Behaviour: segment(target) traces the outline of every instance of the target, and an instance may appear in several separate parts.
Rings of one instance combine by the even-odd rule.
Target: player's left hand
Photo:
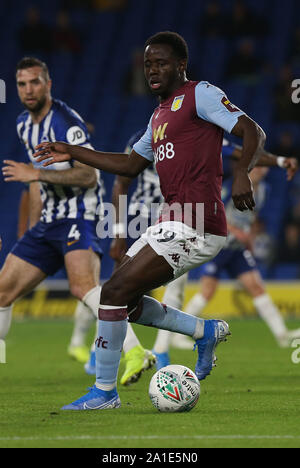
[[[283,165],[287,172],[287,180],[290,181],[292,180],[299,169],[299,164],[297,159],[295,158],[285,158]]]
[[[17,162],[12,160],[4,160],[5,165],[2,169],[3,174],[5,182],[10,182],[15,181],[19,182],[28,183],[38,180],[38,170],[34,169],[31,165],[26,164]]]
[[[43,166],[46,167],[54,163],[62,162],[71,160],[71,156],[68,152],[68,148],[71,146],[66,143],[62,142],[45,142],[36,146],[36,151],[33,155],[34,158],[36,158],[37,162],[43,162]]]
[[[240,211],[253,210],[255,206],[254,196],[252,183],[247,171],[248,170],[238,170],[235,172],[234,179],[232,187],[232,197],[235,207]]]

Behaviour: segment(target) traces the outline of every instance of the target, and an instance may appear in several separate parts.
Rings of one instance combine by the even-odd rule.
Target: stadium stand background
[[[276,97],[280,95],[279,80],[287,69],[288,87],[294,78],[300,77],[300,49],[299,32],[294,55],[290,53],[294,35],[300,25],[300,3],[296,0],[264,0],[260,1],[248,0],[242,3],[252,11],[248,18],[257,19],[253,22],[257,27],[259,18],[260,29],[232,35],[230,20],[235,2],[228,0],[218,1],[220,8],[217,31],[206,30],[203,25],[210,25],[205,16],[208,4],[216,2],[188,0],[125,0],[117,7],[109,7],[110,0],[96,2],[92,7],[88,1],[40,1],[36,3],[22,0],[2,0],[0,12],[0,78],[6,82],[6,104],[0,104],[0,149],[1,159],[23,160],[23,151],[16,136],[15,119],[22,109],[17,96],[15,82],[15,65],[23,55],[35,55],[48,63],[53,81],[53,96],[66,102],[77,110],[85,120],[93,125],[92,142],[95,148],[121,152],[132,133],[145,126],[156,104],[154,99],[146,92],[141,95],[132,95],[125,86],[127,74],[136,50],[141,49],[148,36],[160,30],[174,30],[186,37],[190,50],[190,78],[209,81],[225,90],[231,101],[241,107],[263,127],[267,134],[267,149],[271,150],[278,147],[281,136],[287,134],[292,141],[290,153],[299,157],[300,137],[299,129],[300,113],[300,103],[297,107],[292,119],[282,120],[276,111]],[[291,184],[287,184],[283,171],[278,168],[272,168],[267,177],[269,188],[267,202],[260,215],[265,227],[266,233],[274,243],[273,253],[279,252],[283,243],[286,224],[295,218],[299,235],[300,176]],[[27,10],[32,5],[36,5],[40,12],[42,22],[51,29],[56,28],[56,15],[62,8],[67,10],[71,24],[79,38],[80,48],[73,51],[60,50],[57,46],[51,51],[24,50],[19,39],[20,28],[24,25]],[[0,204],[1,222],[0,231],[3,241],[3,249],[0,255],[0,267],[16,239],[18,205],[23,184],[13,183],[6,184],[0,174]],[[232,55],[245,39],[252,41],[257,69],[250,77],[231,77],[226,71]],[[296,247],[294,257],[287,262],[283,259],[279,262],[276,254],[272,262],[261,262],[261,271],[266,279],[299,279],[299,251]],[[106,188],[105,199],[109,202],[113,180],[113,175],[102,173]],[[102,265],[102,278],[108,278],[112,268],[112,262],[107,254]],[[197,278],[201,272],[201,268],[191,273],[191,278]],[[108,252],[109,240],[104,242],[104,251]]]

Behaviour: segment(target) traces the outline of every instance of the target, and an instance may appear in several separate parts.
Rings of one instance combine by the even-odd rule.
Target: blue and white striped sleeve
[[[151,118],[146,131],[142,137],[141,136],[140,140],[133,145],[133,150],[138,154],[148,160],[152,162],[154,159],[153,151],[152,146],[152,116]]]
[[[196,108],[198,117],[215,124],[222,128],[230,134],[237,122],[239,117],[246,114],[244,112],[230,102],[224,92],[217,87],[205,81],[202,81],[196,86],[195,90]]]
[[[86,125],[82,118],[72,109],[65,107],[61,107],[58,112],[56,112],[52,121],[52,128],[55,134],[55,139],[58,141],[63,141],[68,143],[72,145],[77,145],[92,148],[90,140],[90,136]]]

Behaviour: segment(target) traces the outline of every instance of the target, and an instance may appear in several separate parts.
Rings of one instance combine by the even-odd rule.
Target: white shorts
[[[225,245],[226,237],[209,234],[205,234],[204,237],[199,235],[195,230],[188,226],[177,221],[165,221],[149,227],[145,233],[130,247],[126,254],[127,256],[132,257],[138,253],[148,243],[157,254],[164,257],[174,270],[174,278],[177,278],[188,271],[201,265],[213,259]]]

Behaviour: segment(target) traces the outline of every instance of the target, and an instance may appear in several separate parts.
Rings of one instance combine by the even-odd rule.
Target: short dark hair
[[[177,58],[181,59],[188,60],[189,53],[188,52],[188,48],[187,44],[185,40],[182,36],[175,32],[169,31],[162,31],[164,32],[159,32],[152,36],[147,40],[145,44],[145,48],[150,45],[155,44],[166,44],[170,46],[173,50]]]
[[[49,71],[47,66],[46,63],[45,63],[38,59],[34,57],[23,57],[18,63],[16,69],[16,71],[22,70],[30,68],[37,66],[41,68],[42,69],[45,80],[47,81],[50,79],[49,75]]]

